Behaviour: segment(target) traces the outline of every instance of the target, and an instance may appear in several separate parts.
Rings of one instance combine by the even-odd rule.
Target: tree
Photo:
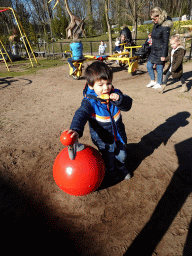
[[[133,37],[135,40],[137,37],[137,33],[138,17],[142,15],[143,10],[149,5],[150,0],[132,0],[130,1],[126,0],[125,4],[127,4],[123,7],[125,7],[126,13],[128,17],[132,20],[133,32],[132,38]]]
[[[105,0],[105,13],[106,19],[108,30],[109,45],[109,51],[111,55],[112,53],[112,41],[111,28],[109,20],[108,10],[109,8],[108,9],[109,4],[109,0]]]
[[[30,3],[33,14],[33,18],[39,26],[43,26],[44,36],[46,40],[48,39],[47,30],[47,29],[49,25],[49,30],[48,32],[50,32],[52,37],[52,35],[51,20],[53,16],[52,14],[52,10],[50,6],[48,6],[48,1],[46,0],[30,0]]]
[[[15,10],[16,13],[21,26],[22,26],[24,30],[28,35],[30,28],[29,24],[30,24],[29,20],[30,18],[30,14],[27,10],[23,3],[17,2],[16,1]]]
[[[14,21],[12,13],[8,11],[4,11],[6,12],[1,12],[0,15],[0,20],[1,30],[4,36],[6,35],[10,35],[11,34],[11,30],[14,26]],[[13,7],[12,2],[11,0],[1,0],[0,3],[0,7]]]
[[[94,30],[93,27],[94,29],[93,23],[94,25],[93,18],[92,6],[92,2],[91,0],[87,0],[87,23],[86,21],[87,25],[87,31],[88,35],[93,35]]]
[[[64,8],[59,4],[57,7],[56,11],[57,11],[52,21],[52,26],[54,35],[59,36],[57,37],[61,37],[61,36],[65,38],[66,36],[66,29],[68,25],[68,20],[65,15]]]

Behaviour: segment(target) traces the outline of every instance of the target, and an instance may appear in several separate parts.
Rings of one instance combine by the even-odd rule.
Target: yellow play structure
[[[38,63],[32,48],[30,43],[24,30],[21,24],[18,20],[17,14],[16,13],[13,8],[9,7],[0,7],[0,12],[11,11],[13,14],[15,20],[21,37],[24,38],[25,36],[26,40],[26,41],[24,39],[23,41],[26,50],[30,60],[31,66],[34,67],[31,57],[29,53],[28,48],[26,44],[26,42],[27,41],[28,44],[32,54],[33,54],[34,59],[36,63]],[[0,54],[1,54],[7,67],[7,68],[9,72],[9,69],[5,60],[4,55],[5,53],[1,53],[3,52],[0,50]],[[6,51],[6,54],[8,56],[9,60],[10,58],[1,41],[0,42],[3,47],[4,51]]]
[[[138,68],[138,61],[139,57],[137,56],[133,56],[133,49],[140,48],[143,46],[132,46],[126,47],[124,44],[124,51],[120,53],[116,53],[110,56],[108,55],[95,56],[91,55],[84,55],[83,59],[76,60],[72,61],[74,66],[75,66],[76,70],[75,74],[73,74],[73,70],[69,64],[69,75],[73,77],[72,78],[77,80],[80,79],[80,78],[82,74],[82,66],[84,61],[91,61],[102,60],[100,61],[107,60],[119,60],[122,65],[123,66],[127,64],[128,64],[128,73],[135,74]],[[72,56],[72,52],[68,50],[64,52],[66,53],[69,52]],[[125,50],[127,49],[128,51]]]
[[[4,51],[3,53],[0,47],[0,55],[1,55],[8,70],[9,71],[10,71],[6,61],[6,57],[5,59],[4,55],[8,55],[7,56],[12,64],[12,61],[9,55],[6,50],[6,49],[3,44],[1,40],[0,39],[0,43],[2,47],[4,50]]]

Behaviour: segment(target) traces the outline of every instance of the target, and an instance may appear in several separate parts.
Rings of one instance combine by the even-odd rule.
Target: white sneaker
[[[156,89],[160,89],[161,87],[161,85],[157,83],[151,88]]]
[[[151,87],[155,86],[156,84],[156,82],[155,81],[151,81],[147,86],[148,88]]]
[[[126,180],[132,179],[131,178],[131,174],[129,173],[123,178]]]

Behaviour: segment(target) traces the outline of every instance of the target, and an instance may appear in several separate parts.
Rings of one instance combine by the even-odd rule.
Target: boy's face
[[[172,49],[176,49],[178,47],[179,43],[174,39],[172,40],[170,40],[170,44],[172,48]]]
[[[98,80],[94,83],[93,87],[89,87],[94,90],[97,95],[100,96],[103,94],[110,94],[112,87],[112,85],[110,81],[109,80],[105,80],[101,79],[103,80]]]

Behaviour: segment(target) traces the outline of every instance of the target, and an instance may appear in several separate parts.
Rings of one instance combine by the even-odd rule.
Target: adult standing
[[[168,53],[168,46],[170,34],[170,30],[173,24],[171,18],[167,16],[167,13],[159,8],[160,7],[155,7],[151,12],[151,19],[153,20],[154,24],[152,32],[152,42],[151,51],[148,60],[147,64],[147,68],[151,81],[147,86],[147,87],[151,87],[155,89],[161,88],[162,81],[163,77],[163,69],[165,58],[167,57]],[[157,76],[157,83],[155,80],[155,76],[153,68],[154,64],[156,66]]]

